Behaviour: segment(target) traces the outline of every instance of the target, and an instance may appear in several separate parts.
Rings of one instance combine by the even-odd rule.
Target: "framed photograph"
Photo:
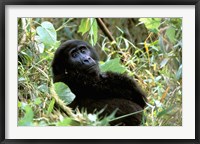
[[[200,4],[199,0],[178,0],[163,1],[151,0],[101,1],[80,0],[52,1],[9,0],[1,2],[0,54],[1,62],[0,66],[1,72],[0,78],[1,85],[0,90],[1,94],[0,119],[0,143],[142,143],[182,143],[195,144],[199,143],[199,93],[198,89],[199,57],[199,28]]]

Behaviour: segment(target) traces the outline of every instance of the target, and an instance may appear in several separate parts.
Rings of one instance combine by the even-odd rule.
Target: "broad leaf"
[[[39,35],[40,39],[44,44],[46,47],[51,47],[51,46],[56,44],[57,42],[58,44],[57,39],[57,35],[54,27],[52,23],[45,21],[47,22],[43,22],[40,27],[39,25],[36,30],[38,35]]]
[[[90,28],[90,19],[88,18],[83,19],[81,20],[81,24],[79,26],[78,33],[82,33],[83,36],[86,32],[88,32]]]
[[[88,19],[83,19],[82,18],[81,23],[79,27],[78,32],[82,34],[83,35],[87,32],[89,32],[90,39],[90,43],[91,43],[93,47],[96,43],[98,38],[98,26],[97,22],[95,18],[86,18]]]
[[[161,22],[161,18],[140,18],[139,20],[140,22],[145,24],[145,27],[149,30],[153,32],[156,32],[157,34],[158,30],[159,25],[160,27]]]
[[[166,30],[166,34],[170,41],[170,42],[174,43],[175,41],[175,28],[171,27],[170,28]]]
[[[120,58],[117,58],[110,60],[101,65],[100,68],[102,72],[110,71],[120,73],[124,73],[126,69],[125,70],[125,66],[124,68],[120,63]]]
[[[55,90],[57,94],[60,98],[61,99],[66,103],[68,104],[72,102],[74,100],[75,96],[70,90],[68,86],[61,82],[58,82],[54,84]]]
[[[31,126],[32,124],[33,119],[34,115],[32,108],[28,105],[27,104],[24,108],[25,112],[25,114],[23,118],[19,120],[18,125],[21,126]]]

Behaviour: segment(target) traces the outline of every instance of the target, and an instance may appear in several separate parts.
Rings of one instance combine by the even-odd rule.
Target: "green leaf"
[[[171,27],[170,28],[166,30],[166,34],[170,41],[170,42],[174,43],[175,41],[175,28]]]
[[[25,113],[24,117],[20,120],[19,119],[18,125],[21,126],[31,126],[32,124],[33,119],[34,115],[32,108],[28,105],[27,105],[24,107]]]
[[[146,28],[151,31],[157,33],[158,31],[158,27],[160,26],[161,22],[161,18],[141,18],[138,20],[142,23],[144,23]]]
[[[81,22],[80,27],[79,25],[78,33],[81,33],[83,35],[87,32],[89,32],[90,38],[90,42],[92,45],[93,46],[97,43],[98,35],[98,26],[97,22],[95,18],[88,18],[86,19],[82,19]]]
[[[120,63],[120,58],[116,58],[111,60],[110,60],[101,65],[100,66],[101,71],[103,72],[110,71],[120,73],[124,73],[126,69],[125,70],[125,66],[124,68]]]
[[[47,114],[50,114],[53,110],[55,102],[55,101],[54,97],[51,101],[47,111]]]
[[[89,32],[91,39],[91,43],[93,47],[97,42],[98,36],[98,27],[96,19],[92,18],[94,19],[91,19],[91,25],[90,34]]]
[[[88,18],[83,19],[81,20],[81,24],[79,26],[78,33],[82,33],[83,36],[86,32],[88,32],[90,28],[90,19]]]
[[[76,121],[70,118],[65,118],[65,119],[57,123],[57,126],[79,126],[80,124]]]
[[[68,104],[72,102],[74,100],[75,96],[71,91],[67,85],[62,82],[58,82],[54,84],[54,87],[57,94],[60,98],[61,99],[66,103]]]
[[[39,105],[43,102],[41,100],[39,97],[34,100],[34,104]]]
[[[46,47],[50,47],[56,43],[57,41],[57,34],[54,27],[52,23],[46,21],[42,23],[40,27],[39,25],[36,29],[38,36],[39,34],[40,39],[44,44]]]
[[[18,102],[18,108],[21,108],[22,106],[22,104],[19,100]]]

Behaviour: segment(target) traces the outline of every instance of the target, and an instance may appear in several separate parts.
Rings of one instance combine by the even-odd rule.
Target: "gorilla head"
[[[54,78],[58,78],[58,77],[63,75],[67,73],[72,73],[76,72],[83,73],[91,75],[95,75],[98,76],[99,74],[99,66],[98,64],[99,58],[95,50],[89,45],[85,42],[80,40],[71,40],[64,42],[56,51],[54,59],[52,63]],[[58,80],[54,79],[54,83],[55,82]]]

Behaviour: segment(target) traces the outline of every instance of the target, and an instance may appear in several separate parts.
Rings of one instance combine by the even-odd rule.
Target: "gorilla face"
[[[99,62],[95,60],[96,58],[96,57],[92,52],[92,48],[88,46],[87,45],[87,44],[82,42],[81,44],[79,43],[78,43],[74,45],[70,49],[66,49],[64,53],[65,53],[66,57],[66,63],[67,61],[66,69],[70,70],[71,71],[77,71],[87,73],[97,73],[99,70],[98,63]]]
[[[53,72],[54,76],[62,75],[66,73],[72,73],[76,72],[94,75],[98,76],[99,74],[99,67],[98,63],[99,59],[97,54],[94,48],[93,48],[85,42],[80,40],[69,40],[65,42],[56,50],[56,51],[53,62],[52,61]]]

